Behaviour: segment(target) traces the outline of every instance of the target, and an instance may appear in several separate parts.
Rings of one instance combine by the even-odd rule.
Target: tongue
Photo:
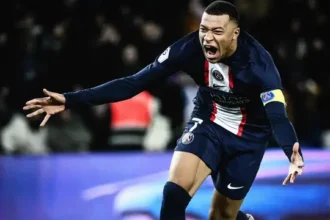
[[[210,50],[207,51],[208,56],[214,56],[216,53]]]

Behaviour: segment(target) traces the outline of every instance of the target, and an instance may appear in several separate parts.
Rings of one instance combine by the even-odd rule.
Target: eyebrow
[[[224,30],[224,28],[222,27],[216,27],[211,29],[212,30],[220,29]],[[209,29],[209,28],[201,24],[200,26],[204,28]]]

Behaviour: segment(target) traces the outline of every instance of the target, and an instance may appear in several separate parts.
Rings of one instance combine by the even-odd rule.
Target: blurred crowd
[[[113,79],[130,75],[152,62],[169,45],[181,37],[197,28],[204,8],[212,0],[182,0],[178,1],[124,0],[119,1],[89,0],[18,0],[4,2],[0,10],[0,56],[1,64],[0,87],[0,149],[3,154],[41,154],[65,152],[99,152],[135,150],[162,151],[174,148],[192,108],[192,100],[196,92],[196,85],[183,73],[177,73],[167,81],[150,89],[127,101],[96,106],[83,109],[71,109],[51,118],[46,127],[39,127],[42,118],[26,119],[25,114],[22,110],[25,102],[31,98],[43,96],[42,88],[57,92],[75,91],[97,85]],[[242,28],[258,39],[272,55],[281,74],[288,104],[288,115],[295,126],[301,145],[313,147],[330,147],[330,105],[326,102],[330,100],[330,73],[327,63],[330,57],[329,7],[327,0],[233,0],[241,12]]]

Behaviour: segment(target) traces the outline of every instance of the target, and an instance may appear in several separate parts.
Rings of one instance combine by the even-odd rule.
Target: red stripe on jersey
[[[244,135],[243,134],[244,128],[246,124],[247,116],[246,110],[245,107],[241,107],[240,110],[241,108],[242,115],[242,119],[240,123],[237,135],[240,136]],[[232,68],[229,67],[229,86],[232,90],[234,87],[234,83],[232,71]]]
[[[210,120],[213,121],[215,120],[216,116],[215,116],[217,112],[217,110],[216,103],[212,101],[213,109],[212,113],[211,114]]]
[[[229,86],[232,90],[234,87],[234,83],[233,79],[232,70],[230,66],[229,69],[229,74],[228,72],[229,78]]]
[[[206,59],[205,61],[204,66],[204,77],[205,83],[208,87],[209,85],[209,63]]]
[[[241,123],[240,123],[237,135],[240,136],[242,136],[245,124],[246,124],[247,115],[246,112],[245,107],[241,107],[242,117]]]

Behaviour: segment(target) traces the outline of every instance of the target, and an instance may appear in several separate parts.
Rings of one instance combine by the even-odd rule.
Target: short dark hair
[[[239,25],[240,20],[240,16],[239,12],[235,6],[229,2],[221,0],[216,0],[208,5],[205,10],[205,14],[206,13],[210,15],[229,15],[230,19],[232,20]]]

